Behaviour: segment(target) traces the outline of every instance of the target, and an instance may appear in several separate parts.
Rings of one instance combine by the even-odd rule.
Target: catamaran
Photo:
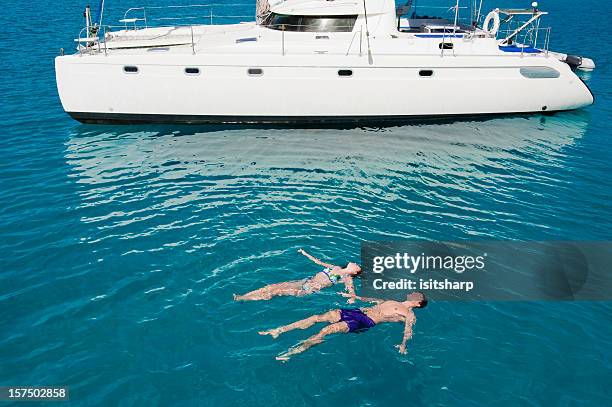
[[[459,0],[453,1],[449,16],[419,14],[411,0],[397,9],[394,0],[258,0],[252,20],[229,24],[213,24],[222,17],[215,8],[227,9],[230,5],[169,6],[170,11],[192,10],[195,14],[181,24],[161,13],[162,7],[130,7],[115,26],[104,23],[104,0],[95,19],[88,6],[85,11],[85,26],[76,40],[77,51],[69,56],[62,51],[55,61],[57,87],[64,110],[73,118],[84,123],[179,123],[370,124],[468,116],[552,112],[583,108],[593,103],[593,94],[575,71],[595,69],[591,59],[549,51],[550,29],[540,25],[541,18],[547,14],[535,2],[525,9],[495,9],[483,12],[482,0],[471,0],[467,22],[459,13],[465,11]],[[207,23],[193,24],[192,17],[205,18]],[[154,26],[153,17],[156,13],[162,15]]]

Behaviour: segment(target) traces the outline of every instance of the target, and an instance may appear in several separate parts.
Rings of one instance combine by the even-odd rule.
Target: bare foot
[[[276,356],[276,358],[275,359],[284,363],[285,362],[287,362],[289,360],[289,356],[287,356],[283,354]]]
[[[272,336],[273,339],[275,339],[279,336],[280,332],[276,329],[270,329],[272,330],[264,331],[259,331],[258,333],[261,335],[268,335]]]
[[[236,301],[248,301],[252,299],[246,296],[248,295],[241,295],[233,294],[233,299]]]

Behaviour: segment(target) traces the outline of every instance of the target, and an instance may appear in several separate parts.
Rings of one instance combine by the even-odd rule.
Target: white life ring
[[[499,9],[495,9],[488,14],[485,19],[483,25],[483,31],[494,37],[498,32],[500,25]],[[492,21],[494,26],[489,27]]]

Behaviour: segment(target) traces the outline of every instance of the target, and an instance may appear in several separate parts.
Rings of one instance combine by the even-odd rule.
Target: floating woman
[[[323,262],[301,249],[297,251],[318,265],[324,267],[324,269],[311,277],[299,280],[271,284],[243,295],[234,295],[234,299],[238,301],[268,300],[275,296],[302,296],[316,293],[324,288],[340,284],[344,284],[346,290],[350,296],[349,303],[354,302],[355,291],[354,288],[353,278],[361,273],[361,267],[355,263],[350,262],[344,268]]]

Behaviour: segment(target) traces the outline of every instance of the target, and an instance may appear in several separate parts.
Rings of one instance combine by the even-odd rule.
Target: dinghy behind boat
[[[594,70],[596,66],[593,60],[589,58],[578,56],[570,55],[562,53],[550,51],[549,54],[555,57],[561,61],[566,63],[575,70],[576,69],[589,72]]]

